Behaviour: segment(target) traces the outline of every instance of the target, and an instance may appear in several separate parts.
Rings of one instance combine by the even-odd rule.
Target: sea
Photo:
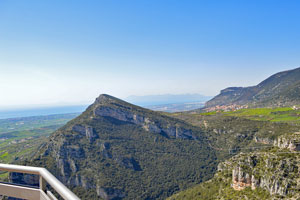
[[[54,107],[34,108],[28,109],[30,108],[22,109],[0,110],[0,119],[15,118],[24,117],[39,116],[48,115],[59,114],[76,113],[80,113],[84,111],[88,106],[89,105],[79,105],[77,106],[66,106]]]

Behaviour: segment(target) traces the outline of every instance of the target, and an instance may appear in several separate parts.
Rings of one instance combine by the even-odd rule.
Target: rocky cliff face
[[[167,122],[159,121],[155,121],[155,120],[148,117],[133,113],[127,110],[123,110],[120,108],[115,108],[103,106],[98,106],[94,111],[94,115],[97,116],[105,117],[109,117],[122,121],[136,124],[143,128],[145,130],[150,132],[157,133],[163,135],[167,137],[176,138],[195,139],[195,137],[193,136],[191,131],[180,127],[181,126],[176,126],[176,124],[172,124]]]
[[[299,155],[289,151],[289,145],[287,148],[281,150],[277,148],[273,149],[268,152],[263,151],[254,153],[246,154],[240,154],[232,158],[226,162],[219,164],[218,169],[219,172],[227,171],[232,172],[232,180],[231,187],[236,190],[243,190],[248,187],[254,190],[258,188],[264,189],[269,192],[271,196],[275,197],[278,196],[283,198],[287,197],[291,197],[299,195],[298,191],[300,187],[300,159]]]
[[[257,144],[258,143],[264,144],[271,145],[274,143],[274,140],[269,138],[265,138],[256,136],[255,135],[254,140]]]
[[[247,154],[241,154],[234,157],[227,162],[223,163],[218,166],[219,171],[228,170],[232,171],[232,187],[236,190],[242,190],[247,187],[251,187],[253,191],[257,188],[261,188],[269,191],[270,195],[279,195],[285,197],[289,195],[292,196],[297,194],[300,187],[300,158],[298,153],[296,152],[300,150],[300,132],[295,132],[297,133],[283,135],[274,140],[274,148],[268,152],[264,151]],[[261,140],[266,143],[270,143],[270,140]]]
[[[291,151],[300,151],[300,132],[295,132],[297,133],[286,135],[284,135],[277,138],[274,142],[274,146],[279,147],[281,149],[289,149]]]
[[[77,124],[72,127],[72,129],[73,131],[80,134],[79,136],[84,136],[91,142],[96,138],[99,136],[97,135],[92,127],[85,126],[78,124]]]
[[[96,105],[93,110],[93,114],[95,118],[100,117],[107,117],[119,120],[125,122],[132,123],[139,126],[145,130],[153,133],[157,133],[167,137],[174,138],[197,139],[193,135],[191,131],[183,128],[178,124],[174,123],[170,123],[170,121],[161,119],[159,120],[151,115],[147,115],[147,112],[139,112],[138,110],[134,110],[130,107],[122,105],[116,100],[113,98],[108,98],[104,95],[103,95],[96,99]]]

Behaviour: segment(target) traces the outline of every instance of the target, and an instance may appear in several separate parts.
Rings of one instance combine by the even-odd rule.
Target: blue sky
[[[295,0],[248,0],[243,1],[223,0],[105,0],[68,1],[64,0],[0,0],[0,107],[22,105],[49,105],[90,103],[101,93],[107,93],[122,98],[133,95],[200,93],[206,95],[216,95],[220,90],[230,86],[247,86],[256,84],[274,73],[300,66],[300,11],[300,2]]]

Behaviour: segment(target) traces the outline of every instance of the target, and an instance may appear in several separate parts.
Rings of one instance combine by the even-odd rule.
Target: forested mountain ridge
[[[48,141],[32,159],[25,161],[27,165],[43,166],[47,168],[83,199],[164,199],[179,190],[185,189],[212,177],[218,163],[214,150],[207,144],[206,133],[200,128],[178,119],[133,105],[108,95],[100,95],[92,105],[83,113],[52,134]]]
[[[233,105],[238,106],[259,107],[277,107],[297,105],[300,104],[300,68],[281,72],[273,75],[255,86],[249,87],[230,87],[225,89],[221,91],[221,93],[209,101],[205,104],[205,108],[212,108],[218,106],[228,106]]]

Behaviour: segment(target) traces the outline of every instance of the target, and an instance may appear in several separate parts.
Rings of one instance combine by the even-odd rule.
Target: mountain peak
[[[43,166],[50,163],[47,167],[52,173],[61,178],[63,183],[76,188],[75,193],[83,199],[164,199],[178,189],[178,184],[185,185],[192,184],[197,178],[199,182],[206,179],[205,175],[216,167],[216,157],[214,153],[210,155],[208,144],[204,142],[205,135],[201,128],[195,127],[178,119],[133,105],[107,94],[102,94],[96,100],[86,111],[52,134],[47,142],[31,160],[33,165]],[[186,176],[186,174],[194,174],[194,170],[200,171],[201,175]],[[141,190],[141,183],[132,180],[141,180],[146,186]],[[183,163],[194,166],[187,169]],[[173,183],[165,189],[166,183]],[[187,158],[187,153],[195,156]],[[178,171],[186,172],[178,175]],[[112,177],[111,174],[120,174]],[[151,184],[151,188],[146,188]]]
[[[107,94],[101,94],[97,99],[96,97],[95,103],[98,104],[105,104],[115,102],[115,103],[118,102],[125,102],[122,100]]]

